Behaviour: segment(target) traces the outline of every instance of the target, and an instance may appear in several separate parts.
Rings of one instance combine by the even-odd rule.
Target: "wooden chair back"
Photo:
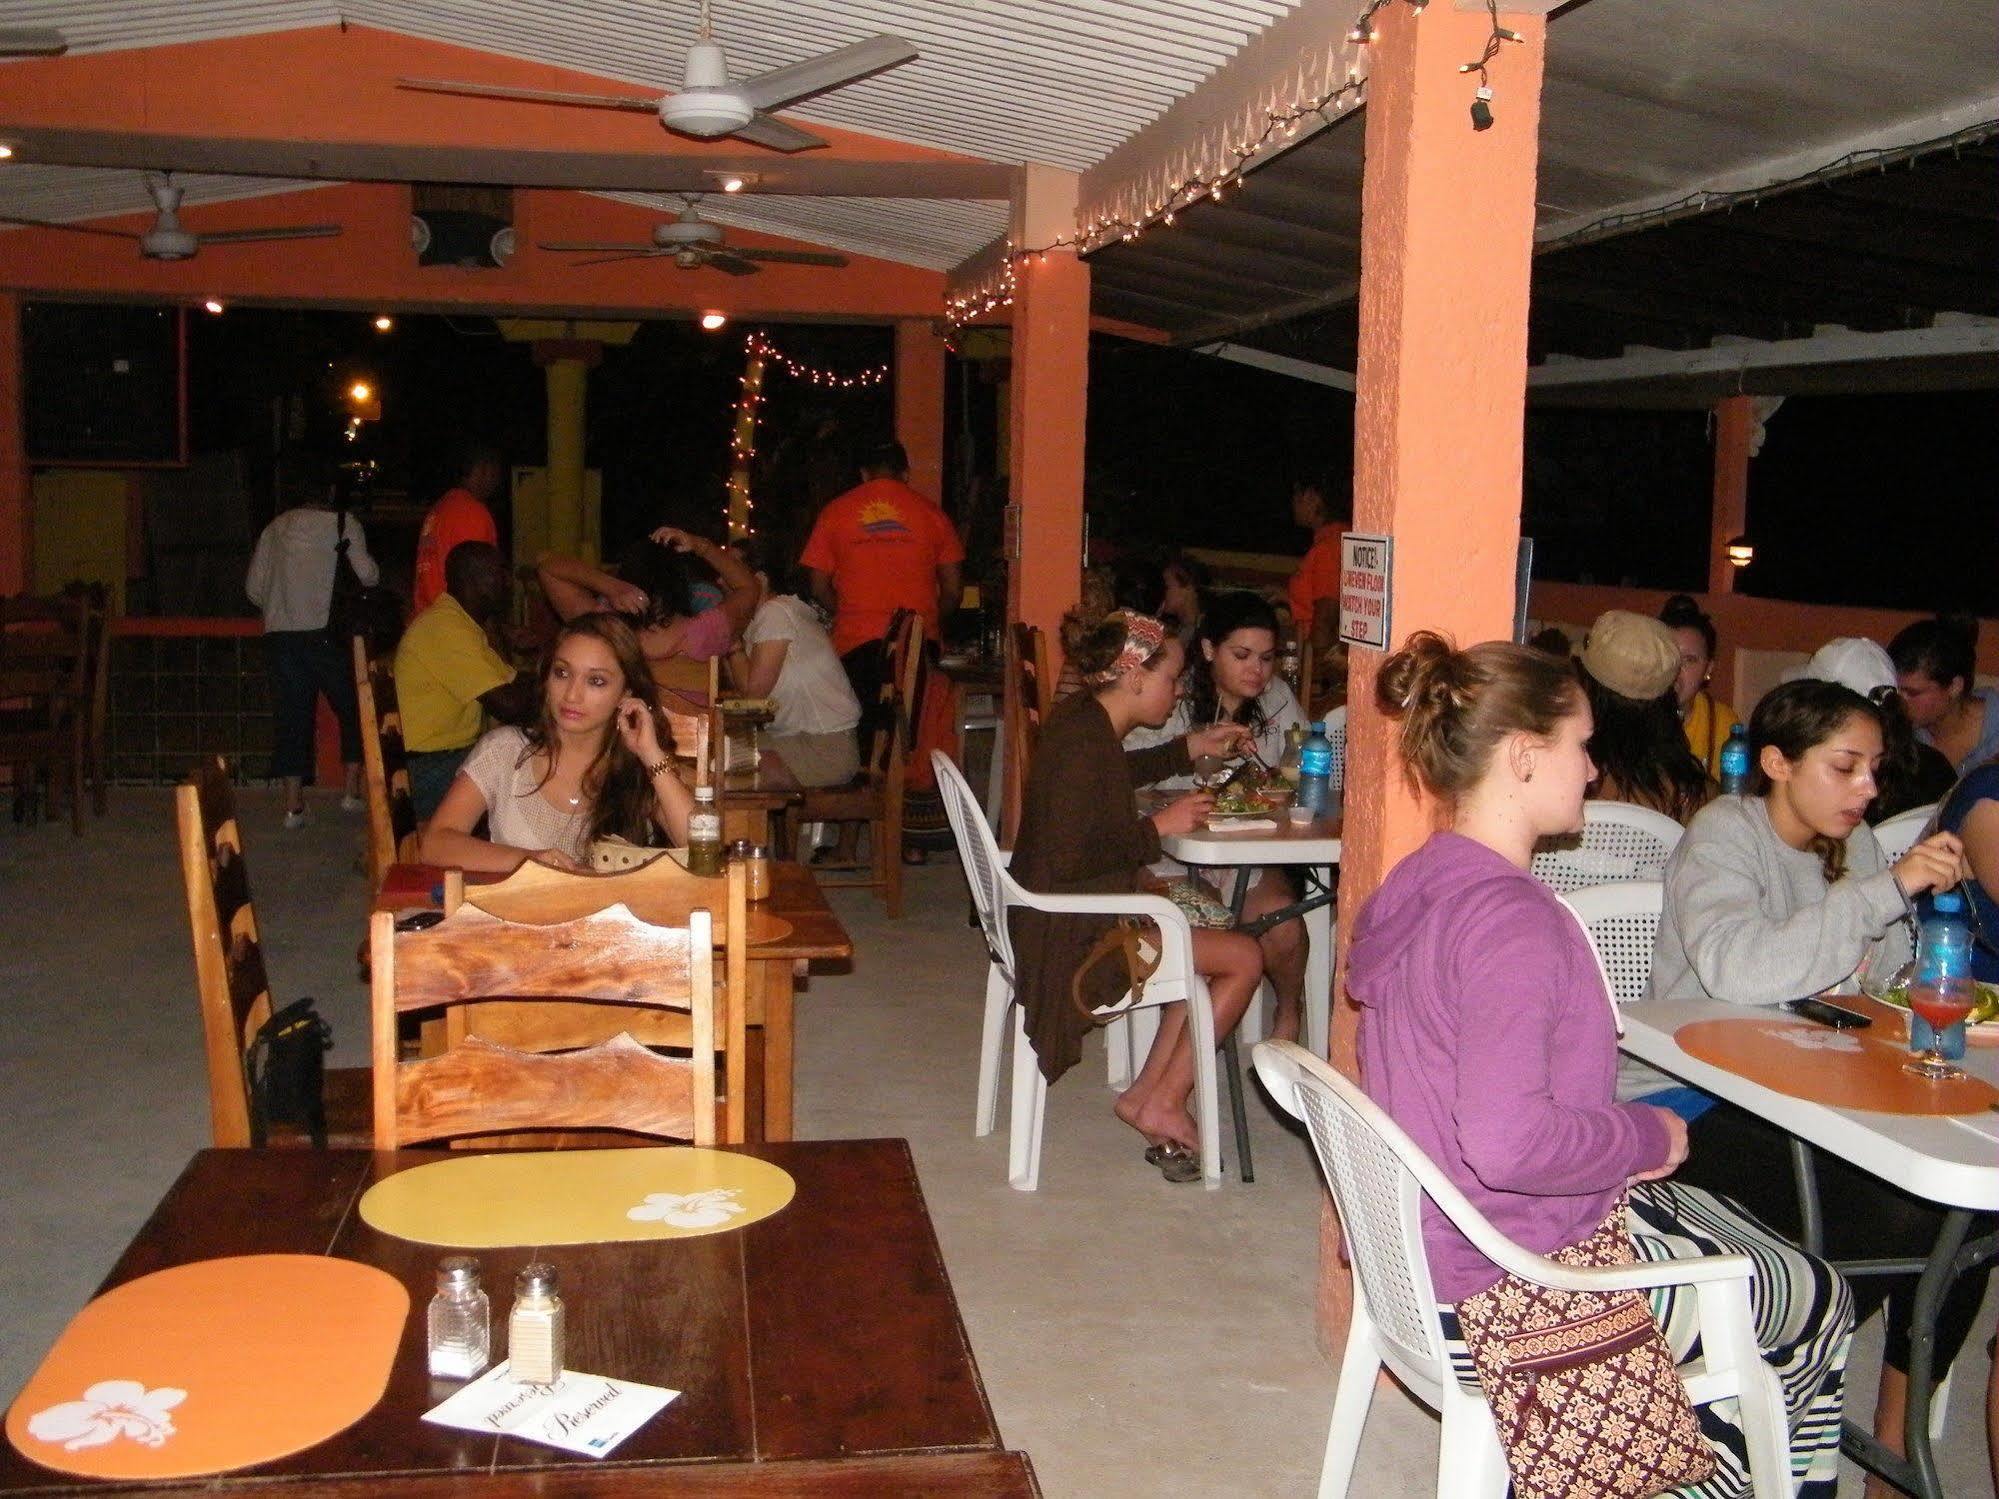
[[[176,791],[178,833],[200,999],[209,1085],[212,1140],[217,1147],[237,1148],[251,1145],[250,1111],[243,1066],[244,1050],[271,1013],[271,996],[243,853],[228,766],[219,757],[203,763]]]
[[[47,774],[52,804],[58,782],[68,792],[74,833],[83,832],[82,801],[89,741],[93,639],[102,631],[103,607],[84,592],[54,597],[22,596],[0,600],[0,699],[20,702],[0,728],[0,763],[11,763]]]
[[[369,657],[364,638],[356,635],[351,642],[361,736],[368,819],[368,854],[371,886],[378,888],[391,864],[418,861],[420,830],[414,807],[390,656]]]
[[[732,864],[720,879],[694,875],[665,853],[642,867],[613,874],[573,873],[530,861],[497,883],[467,887],[459,870],[445,873],[443,906],[448,916],[467,906],[506,921],[543,926],[575,921],[619,905],[655,927],[687,927],[695,911],[709,912],[711,937],[723,953],[722,982],[715,995],[715,1022],[724,1068],[722,1137],[725,1144],[746,1140],[747,1072],[746,1032],[749,1002],[748,946],[753,918],[747,898],[747,870]],[[691,1046],[690,1017],[677,1011],[608,1012],[606,1005],[554,1003],[536,990],[521,990],[538,998],[457,1006],[447,1016],[443,1035],[453,1041],[478,1036],[527,1050],[586,1045],[606,1038],[616,1026],[646,1045]]]
[[[370,919],[375,1145],[385,1150],[425,1141],[540,1130],[610,1130],[715,1144],[717,1085],[713,937],[709,912],[697,909],[685,927],[661,927],[641,920],[621,905],[551,926],[512,922],[466,904],[431,928],[399,934],[391,912]],[[399,1014],[522,994],[687,1012],[691,1055],[685,1060],[655,1054],[623,1032],[575,1052],[523,1052],[474,1035],[455,1040],[439,1055],[400,1061],[396,1027]]]
[[[1053,687],[1045,635],[1039,627],[1018,621],[1008,628],[1005,670],[1009,710],[1006,722],[1004,843],[1010,847],[1017,832],[1028,769],[1037,746],[1040,729],[1052,707]]]

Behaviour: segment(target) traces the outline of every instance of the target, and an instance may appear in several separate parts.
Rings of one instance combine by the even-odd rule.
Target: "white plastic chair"
[[[1652,970],[1655,941],[1663,905],[1663,883],[1652,880],[1600,885],[1573,891],[1561,898],[1573,910],[1589,936],[1613,999],[1620,1005],[1644,1000]]]
[[[1886,864],[1894,864],[1918,841],[1937,813],[1939,804],[1934,803],[1911,809],[1885,820],[1873,829],[1873,834],[1880,847]]]
[[[1603,1268],[1572,1268],[1530,1251],[1500,1234],[1395,1123],[1352,1082],[1295,1044],[1271,1041],[1255,1048],[1254,1063],[1273,1097],[1305,1123],[1334,1197],[1354,1270],[1353,1310],[1338,1380],[1319,1492],[1322,1499],[1348,1495],[1367,1415],[1382,1365],[1443,1418],[1437,1486],[1439,1499],[1502,1499],[1509,1477],[1488,1406],[1478,1392],[1457,1382],[1447,1354],[1423,1244],[1422,1209],[1426,1196],[1489,1259],[1525,1280],[1560,1289],[1601,1292],[1685,1285],[1696,1288],[1704,1359],[1681,1371],[1693,1403],[1738,1399],[1755,1499],[1786,1499],[1791,1494],[1787,1416],[1779,1383],[1756,1345],[1747,1287],[1756,1270],[1747,1256],[1731,1255]]]
[[[1560,895],[1601,884],[1661,879],[1666,862],[1685,830],[1673,819],[1650,809],[1619,801],[1587,801],[1584,805],[1584,826],[1578,848],[1536,852],[1531,871]]]
[[[1151,918],[1158,927],[1162,949],[1159,967],[1139,995],[1097,1013],[1123,1017],[1184,1000],[1195,1071],[1194,1115],[1199,1132],[1203,1185],[1214,1190],[1221,1180],[1215,1028],[1207,984],[1193,968],[1191,928],[1172,900],[1156,895],[1044,895],[1024,889],[1013,880],[959,768],[940,752],[932,751],[933,766],[990,955],[982,1028],[975,1133],[983,1137],[996,1128],[999,1066],[1009,1019],[1013,1022],[1012,1094],[1009,1139],[1009,1184],[1021,1192],[1037,1190],[1047,1085],[1025,1032],[1024,1012],[1014,1001],[1014,959],[1007,917],[1014,907],[1061,913],[1131,915]]]
[[[1343,788],[1347,737],[1348,710],[1344,705],[1324,715],[1323,723],[1324,731],[1332,750],[1330,783],[1334,786]]]

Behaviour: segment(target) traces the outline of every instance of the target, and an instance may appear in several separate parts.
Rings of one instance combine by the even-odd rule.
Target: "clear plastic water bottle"
[[[1978,995],[1972,975],[1971,933],[1966,921],[1962,894],[1948,889],[1932,896],[1932,913],[1921,925],[1916,970],[1910,982],[1910,1049],[1917,1052],[1928,1051],[1936,1034],[1929,1022],[1915,1012],[1915,1004],[1924,993],[1952,996],[1959,1004],[1976,1005]],[[1966,1024],[1962,1020],[1942,1030],[1937,1050],[1948,1060],[1962,1059],[1966,1042]]]
[[[436,1274],[436,1291],[428,1307],[428,1370],[435,1378],[470,1379],[485,1368],[490,1358],[490,1299],[481,1287],[479,1262],[470,1256],[451,1256],[440,1260]]]
[[[1747,793],[1751,767],[1751,754],[1746,725],[1738,722],[1733,728],[1719,755],[1719,778],[1721,793],[1729,795],[1739,795]]]
[[[1332,749],[1322,723],[1315,723],[1299,751],[1299,776],[1296,803],[1317,813],[1325,811],[1329,803],[1332,765]]]

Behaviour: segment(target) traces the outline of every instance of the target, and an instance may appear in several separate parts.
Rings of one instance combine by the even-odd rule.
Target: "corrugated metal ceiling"
[[[738,78],[884,31],[901,35],[919,48],[920,59],[785,111],[796,118],[1004,162],[1037,161],[1080,169],[1092,163],[1198,83],[1296,0],[717,0],[713,23]],[[5,25],[56,25],[77,51],[157,45],[347,21],[626,80],[638,91],[675,85],[699,16],[695,0],[349,0],[337,5],[317,0],[7,0],[0,8]],[[842,248],[939,268],[957,263],[1004,229],[1005,207],[995,204],[796,199],[728,205],[728,221]],[[0,181],[0,211],[41,217],[84,216],[145,207],[144,192],[114,176],[65,185],[58,215],[50,181]],[[190,201],[244,194],[224,178],[188,183]]]

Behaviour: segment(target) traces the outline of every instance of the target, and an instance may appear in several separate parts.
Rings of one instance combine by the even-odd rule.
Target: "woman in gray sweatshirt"
[[[1891,966],[1907,954],[1904,917],[1914,896],[1954,885],[1965,873],[1961,845],[1953,834],[1934,834],[1889,867],[1864,819],[1883,749],[1880,717],[1868,699],[1835,683],[1806,678],[1775,689],[1758,704],[1750,722],[1752,769],[1749,795],[1721,797],[1696,816],[1668,863],[1649,994],[1654,998],[1712,998],[1745,1005],[1773,1005],[1843,985],[1884,939],[1892,946],[1880,961]],[[1682,1180],[1734,1200],[1774,1229],[1795,1239],[1801,1228],[1785,1132],[1731,1105],[1717,1103],[1694,1120]],[[1816,1166],[1825,1215],[1825,1252],[1835,1260],[1928,1255],[1944,1211],[1822,1152]],[[1876,1414],[1876,1436],[1901,1451],[1914,1277],[1867,1276],[1853,1281],[1857,1321],[1886,1303],[1886,1356]],[[1946,1370],[1965,1340],[1985,1293],[1986,1273],[1973,1273],[1954,1286],[1938,1319],[1936,1370]]]

